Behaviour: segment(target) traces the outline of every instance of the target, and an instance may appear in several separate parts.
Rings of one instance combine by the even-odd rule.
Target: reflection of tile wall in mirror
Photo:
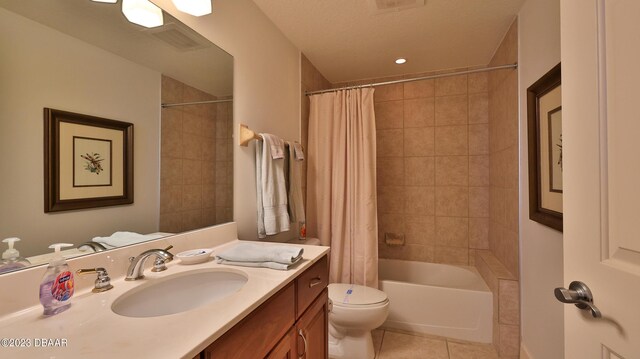
[[[225,102],[202,104],[187,104],[193,102],[216,100],[224,100],[164,75],[162,81],[162,103],[180,103],[185,104],[162,109],[161,142],[160,231],[174,233],[232,221],[232,188],[231,125],[231,102]]]
[[[186,92],[196,96],[208,92],[208,98],[229,98],[233,92],[233,57],[165,13],[166,26],[150,31],[128,23],[121,15],[119,7],[82,0],[0,0],[0,32],[17,34],[10,39],[0,41],[4,69],[0,92],[11,95],[11,102],[5,101],[0,108],[0,118],[17,120],[0,122],[0,164],[2,173],[13,173],[0,188],[0,239],[15,236],[22,238],[18,246],[22,256],[33,257],[49,252],[48,245],[54,242],[69,242],[78,245],[97,236],[109,236],[117,231],[128,231],[146,234],[161,231],[161,213],[168,207],[182,210],[179,224],[168,228],[173,233],[232,220],[232,153],[231,140],[232,102],[213,105],[195,106],[182,111],[196,116],[185,120],[176,108],[161,110],[160,103],[181,101]],[[133,205],[74,211],[52,215],[43,213],[42,192],[32,189],[43,188],[42,157],[42,108],[48,106],[135,123],[135,196]],[[176,90],[181,98],[161,98],[162,73],[168,75],[190,90]],[[180,126],[181,136],[161,142],[160,118],[163,126]],[[160,195],[161,184],[180,182],[185,188],[172,188]],[[199,111],[209,111],[209,121],[205,122]],[[181,44],[171,38],[189,40]]]

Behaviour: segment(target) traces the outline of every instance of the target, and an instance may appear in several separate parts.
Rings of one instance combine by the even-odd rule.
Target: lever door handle
[[[589,309],[594,318],[600,318],[602,315],[600,311],[593,303],[593,297],[591,292],[587,285],[578,281],[570,282],[569,289],[560,287],[555,289],[554,292],[555,297],[561,302],[567,304],[573,304],[580,309]]]

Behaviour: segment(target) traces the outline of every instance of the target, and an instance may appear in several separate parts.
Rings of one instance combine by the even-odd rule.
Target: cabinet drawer
[[[329,274],[328,269],[328,260],[326,255],[304,272],[296,279],[296,292],[297,296],[296,305],[296,318],[299,318],[319,294],[327,287]]]
[[[295,293],[294,285],[290,284],[264,303],[212,344],[204,350],[204,357],[208,359],[214,358],[227,359],[241,359],[264,358],[279,341],[290,329],[295,321],[294,301]]]

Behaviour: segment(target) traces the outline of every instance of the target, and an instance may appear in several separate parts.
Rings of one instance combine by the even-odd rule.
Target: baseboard
[[[520,352],[520,359],[533,359],[532,357],[527,350],[525,345],[524,342],[523,343],[521,339]]]

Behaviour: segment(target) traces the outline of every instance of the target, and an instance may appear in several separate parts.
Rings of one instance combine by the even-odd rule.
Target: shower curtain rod
[[[193,102],[177,103],[165,104],[161,104],[161,107],[164,108],[178,106],[192,105],[203,104],[223,103],[226,102],[233,102],[233,99],[226,99],[222,100],[215,100],[203,101]]]
[[[304,92],[307,96],[316,94],[320,94],[330,92],[334,92],[342,90],[355,89],[369,87],[374,87],[378,86],[396,84],[430,79],[434,79],[453,76],[460,75],[477,73],[497,70],[506,69],[517,68],[519,64],[515,63],[516,64],[510,64],[491,67],[472,70],[469,70],[447,73],[427,76],[405,79],[382,82],[360,85],[348,86],[332,89]]]

